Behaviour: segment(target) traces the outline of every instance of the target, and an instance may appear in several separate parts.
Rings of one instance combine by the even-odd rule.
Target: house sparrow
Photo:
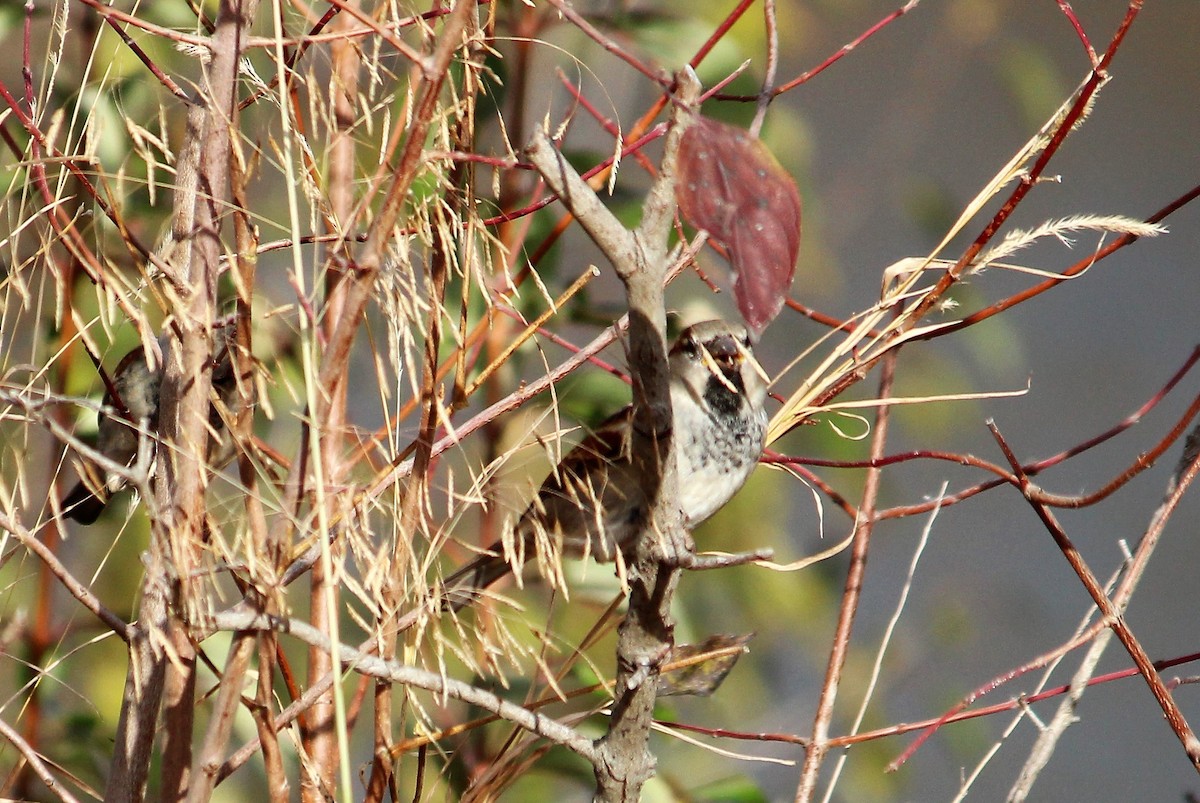
[[[115,463],[129,466],[137,456],[140,437],[154,437],[158,427],[159,394],[162,378],[161,359],[152,370],[140,345],[122,358],[112,376],[110,390],[105,392],[98,425],[97,450]],[[63,498],[61,504],[65,516],[85,525],[93,524],[100,516],[112,495],[125,487],[125,478],[114,475],[100,478],[90,469]],[[231,418],[237,415],[240,403],[231,351],[235,335],[233,323],[214,328],[215,345],[212,367],[212,387]],[[209,412],[208,464],[215,470],[229,463],[236,454],[234,441],[214,403]],[[165,356],[167,340],[164,336],[159,342]]]
[[[641,531],[651,503],[634,469],[629,452],[632,405],[605,421],[594,433],[569,452],[547,479],[512,531],[512,538],[497,544],[445,580],[442,600],[445,607],[457,610],[478,598],[478,592],[536,556],[544,575],[561,582],[561,564],[555,555],[613,561],[618,550],[627,550]],[[743,325],[709,320],[687,328],[672,346],[668,358],[673,416],[672,450],[677,461],[679,500],[685,527],[691,530],[712,515],[738,491],[754,469],[764,447],[767,419],[765,408],[766,382],[751,352],[752,339]]]

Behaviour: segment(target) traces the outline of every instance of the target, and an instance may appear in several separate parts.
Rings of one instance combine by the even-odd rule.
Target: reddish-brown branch
[[[1059,7],[1071,25],[1080,41],[1089,59],[1093,66],[1099,66],[1099,61],[1095,50],[1081,23],[1075,13],[1068,0],[1057,0]]]
[[[914,460],[939,460],[981,469],[997,475],[997,479],[985,481],[935,500],[890,508],[879,512],[878,519],[901,518],[928,512],[937,506],[944,507],[960,502],[1006,483],[1018,485],[1016,476],[995,464],[972,455],[932,450],[915,450],[870,460],[834,460],[795,457],[769,452],[762,462],[786,464],[790,467],[813,466],[853,469],[884,467]],[[1170,431],[1149,450],[1140,454],[1131,465],[1096,492],[1072,496],[1053,495],[1040,490],[1034,491],[1039,500],[1053,507],[1084,507],[1106,498],[1154,463],[1179,437],[1200,411],[1200,398],[1196,398]],[[1136,425],[1167,396],[1200,359],[1200,347],[1197,347],[1164,386],[1136,410],[1109,429],[1077,445],[1051,456],[1024,464],[1022,468],[1029,477],[1035,476],[1111,439]]]
[[[831,748],[845,747],[969,720],[1013,711],[1026,706],[1061,696],[1071,690],[1070,685],[1061,685],[1032,694],[1022,694],[1003,702],[968,710],[955,709],[953,713],[919,721],[907,722],[829,739],[828,743]],[[674,721],[658,721],[665,727],[689,731],[717,738],[726,738],[745,741],[775,742],[808,746],[811,738],[797,734],[773,732],[750,732],[702,726]],[[1138,676],[1139,672],[1135,666],[1091,678],[1086,685],[1090,687]],[[1156,662],[1154,666],[1159,672],[1173,667],[1200,661],[1200,652]],[[973,699],[977,699],[1019,676],[1007,673],[983,685],[973,693]],[[911,754],[911,749],[889,766],[890,771],[899,768]],[[1052,655],[1058,657],[1062,654],[1056,650]],[[1075,647],[1082,646],[1086,639],[1082,640]],[[1035,670],[1045,664],[1031,666]]]
[[[1032,508],[1054,540],[1103,616],[1103,623],[1111,628],[1136,665],[1193,765],[1200,771],[1200,744],[1145,651],[1126,623],[1123,616],[1110,599],[1080,553],[1047,506],[1033,498],[1029,491],[1032,486],[1015,455],[994,424],[989,421],[989,428],[1020,481],[1020,488]]]
[[[733,26],[750,8],[756,0],[741,0],[718,25],[689,61],[690,66],[696,68],[729,32]]]
[[[602,113],[560,69],[558,73],[560,82],[571,95],[574,101],[590,114],[597,123],[611,136],[615,139],[619,139],[621,135],[620,129],[614,121]],[[640,148],[631,152],[638,164],[653,178],[657,174],[657,169]]]
[[[1107,78],[1106,72],[1131,25],[1141,9],[1142,0],[1131,0],[1126,13],[1102,59],[1092,65],[1091,72],[1064,115],[1059,119],[1046,145],[989,222],[953,266],[949,268],[930,291],[923,295],[911,312],[913,321],[918,320],[938,303],[945,294],[961,277],[1012,214],[1024,198],[1037,183],[1067,137],[1082,118],[1096,94]]]
[[[93,282],[101,282],[103,273],[101,263],[56,198],[47,181],[44,161],[36,156],[30,168],[35,184],[46,206],[46,216],[71,255],[84,269]],[[61,158],[62,162],[106,215],[124,232],[124,224],[116,213],[98,193],[74,160],[64,157],[46,141],[44,134],[24,111],[5,85],[0,80],[0,95],[31,138],[31,149],[35,154],[43,148],[56,158]],[[117,296],[117,302],[132,320],[137,318],[135,312],[122,296]],[[148,252],[131,238],[126,241],[135,246],[145,256]]]
[[[852,522],[858,518],[858,509],[821,477],[810,470],[808,466],[814,464],[806,459],[801,460],[784,455],[768,448],[760,459],[761,463],[783,465],[789,470],[799,473],[805,481],[813,485],[845,512]],[[871,461],[864,461],[863,467],[870,467],[865,464]]]
[[[1154,464],[1157,460],[1186,430],[1200,412],[1200,396],[1197,396],[1172,429],[1150,450],[1140,454],[1127,469],[1104,486],[1091,494],[1079,496],[1067,496],[1050,494],[1038,489],[1031,488],[1032,499],[1052,507],[1075,508],[1087,507],[1104,499],[1126,484],[1134,477]]]
[[[981,322],[1035,297],[1080,274],[1108,256],[1138,240],[1138,234],[1125,234],[1061,272],[1060,276],[1047,279],[1031,287],[1012,295],[927,335],[919,336],[916,340],[931,339],[944,336]],[[1146,222],[1152,224],[1159,223],[1173,213],[1200,197],[1200,185],[1196,185],[1149,217]]]
[[[608,52],[625,62],[647,78],[665,88],[671,85],[671,77],[660,70],[656,70],[645,65],[642,61],[605,35],[589,22],[568,3],[563,0],[549,0],[549,4],[555,8],[564,18]]]
[[[920,0],[910,0],[904,6],[890,13],[815,67],[803,73],[797,77],[779,86],[773,88],[770,93],[773,97],[783,94],[807,82],[846,56],[870,38],[915,8]],[[713,96],[717,99],[742,102],[758,102],[761,95],[725,95],[720,94]]]
[[[1152,516],[1150,525],[1142,536],[1117,588],[1111,597],[1114,610],[1124,613],[1166,523],[1200,469],[1200,453],[1182,465],[1172,479],[1170,492],[1159,510]],[[1007,673],[1001,678],[993,680],[978,689],[941,717],[929,724],[929,730],[922,734],[891,766],[893,770],[908,760],[942,723],[954,720],[959,712],[979,697],[1015,677],[1016,673]],[[1094,643],[1087,660],[1093,665],[1099,659],[1096,639],[1108,624],[1103,619],[1068,644],[1045,654],[1019,670],[1020,675],[1029,669],[1047,665],[1076,647],[1089,642]],[[1101,680],[1109,680],[1141,673],[1138,667],[1096,678],[1089,678],[1082,685],[1078,678],[1069,685],[1047,693],[1070,691],[1076,697],[1086,688]],[[1200,656],[1191,655],[1178,659],[1153,663],[1157,671],[1193,660]],[[1073,707],[1062,710],[1055,718],[1056,723],[1065,716],[1068,720],[1074,715]],[[990,713],[998,707],[994,706],[988,709],[981,709],[973,714]],[[1036,695],[1024,698],[1024,702],[1032,702],[1043,697]],[[1051,728],[1043,731],[1044,739],[1056,726],[1052,723]],[[1173,684],[1167,683],[1165,687],[1172,688]],[[1052,749],[1048,745],[1043,750]]]
[[[845,662],[849,653],[851,636],[862,592],[882,473],[877,467],[867,471],[857,517],[855,521],[850,563],[845,582],[839,614],[824,681],[814,718],[812,738],[807,748],[796,794],[797,803],[803,803],[813,798],[822,763],[829,749],[828,735]],[[877,458],[882,455],[886,445],[890,421],[890,405],[878,408],[871,443],[871,454]],[[886,399],[892,395],[898,352],[892,350],[883,361],[877,398]]]
[[[956,261],[928,291],[924,292],[913,306],[905,311],[906,323],[902,330],[896,332],[894,340],[899,342],[903,331],[913,328],[930,310],[935,308],[992,239],[1041,177],[1050,161],[1088,108],[1106,77],[1106,71],[1141,7],[1143,0],[1131,0],[1126,14],[1098,66],[1093,68],[1067,111],[1057,120],[1045,146],[1008,197],[978,235]],[[872,359],[856,365],[853,370],[832,382],[813,402],[818,407],[835,398],[860,379],[889,350],[880,348]]]
[[[813,321],[836,330],[844,330],[849,333],[856,332],[860,324],[854,320],[846,321],[811,308],[790,297],[785,299],[786,306]],[[869,339],[879,337],[878,332],[872,331],[866,335]]]
[[[1090,642],[1105,626],[1105,622],[1097,622],[1068,642],[1042,654],[1020,666],[1002,673],[973,690],[940,717],[920,723],[921,728],[902,726],[904,730],[890,728],[880,735],[889,735],[920,729],[925,731],[888,766],[889,771],[894,771],[904,764],[941,726],[948,723],[1005,710],[1012,702],[977,710],[977,712],[965,712],[966,708],[981,697],[1012,681],[1051,664],[1070,652]],[[1019,698],[1015,702],[1032,701],[1036,695]]]
[[[101,16],[122,41],[170,93],[186,104],[191,105],[193,100],[174,80],[159,68],[144,50],[121,28],[113,17],[106,15]]]

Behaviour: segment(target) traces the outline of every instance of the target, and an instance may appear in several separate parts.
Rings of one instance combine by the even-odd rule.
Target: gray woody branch
[[[596,750],[591,740],[556,720],[508,701],[487,691],[445,675],[404,664],[395,660],[387,660],[347,644],[338,644],[338,654],[343,663],[359,673],[443,695],[477,706],[544,738],[570,749],[589,761],[595,761]],[[305,643],[330,654],[333,644],[325,633],[300,620],[263,614],[240,606],[234,610],[219,612],[203,618],[203,624],[222,631],[242,632],[267,630],[290,634]]]
[[[672,422],[665,331],[664,283],[668,265],[667,237],[674,214],[675,163],[681,137],[694,111],[701,87],[693,71],[687,67],[677,75],[675,103],[659,175],[645,201],[641,225],[633,231],[626,230],[549,141],[545,133],[538,130],[527,149],[529,159],[607,257],[625,286],[630,320],[628,358],[633,387],[634,417],[631,457],[653,507],[646,512],[644,530],[632,554],[626,556],[630,594],[627,614],[619,630],[615,699],[608,732],[596,744],[594,763],[597,801],[637,801],[643,784],[654,774],[655,758],[647,749],[660,666],[673,649],[673,621],[669,611],[681,566],[692,562],[691,540],[683,527],[678,502],[676,470],[671,455]]]
[[[219,229],[229,192],[229,165],[236,120],[235,90],[239,61],[259,0],[220,0],[211,41],[212,59],[206,67],[194,108],[189,112],[180,185],[175,197],[174,249],[168,272],[173,283],[160,285],[168,296],[177,343],[164,367],[159,416],[159,436],[170,448],[161,449],[151,510],[152,538],[138,608],[138,624],[131,637],[130,657],[105,801],[138,801],[143,800],[161,712],[164,724],[159,795],[165,800],[181,799],[189,786],[196,661],[172,608],[199,607],[195,592],[178,579],[190,577],[198,563],[203,527],[204,460],[211,379],[211,332],[222,246]],[[172,650],[177,660],[167,660]]]

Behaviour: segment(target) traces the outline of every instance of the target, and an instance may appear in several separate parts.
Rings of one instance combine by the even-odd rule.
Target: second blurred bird
[[[124,356],[111,376],[111,389],[105,393],[99,419],[96,449],[108,459],[123,466],[131,465],[137,457],[141,438],[156,438],[158,429],[159,395],[162,378],[162,361],[167,359],[168,337],[158,339],[163,356],[151,369],[143,347],[139,346]],[[228,464],[236,454],[234,440],[225,424],[240,415],[242,395],[238,391],[233,353],[236,347],[234,323],[227,323],[213,328],[212,380],[213,396],[208,418],[209,432],[207,462],[214,471]],[[102,513],[112,495],[126,487],[125,477],[108,473],[101,466],[88,466],[81,472],[81,479],[63,499],[61,505],[65,516],[86,525],[94,523]]]

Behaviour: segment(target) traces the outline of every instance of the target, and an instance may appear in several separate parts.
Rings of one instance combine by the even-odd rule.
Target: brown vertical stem
[[[372,185],[372,191],[381,191],[383,196],[379,213],[372,222],[357,262],[354,280],[345,282],[345,299],[342,320],[330,339],[322,361],[320,379],[322,390],[338,392],[345,381],[343,369],[357,329],[357,325],[371,298],[375,282],[383,265],[395,224],[402,212],[414,180],[421,169],[425,140],[440,102],[441,91],[449,72],[449,66],[460,45],[467,22],[476,6],[476,0],[457,0],[453,11],[445,17],[442,34],[433,51],[422,63],[422,77],[414,91],[417,98],[411,116],[412,122],[405,134],[404,144],[387,187]],[[316,415],[318,420],[326,420],[328,400],[322,396]]]
[[[210,799],[221,763],[225,746],[232,731],[234,717],[240,704],[242,682],[255,649],[256,635],[248,630],[235,634],[220,685],[209,728],[192,772],[189,786],[183,790],[188,803],[204,803]]]
[[[237,258],[233,268],[237,273],[237,351],[229,355],[235,367],[235,377],[241,398],[238,420],[229,423],[239,445],[250,444],[252,439],[254,390],[253,363],[251,355],[251,305],[256,269],[255,253],[257,238],[249,220],[245,183],[246,179],[244,159],[240,148],[233,144],[231,192],[235,209],[233,218],[237,248]],[[189,801],[206,801],[211,796],[241,698],[243,682],[258,640],[257,633],[240,632],[236,634],[220,680],[220,687],[201,751],[192,765],[190,783],[183,787]],[[242,448],[239,458],[240,477],[245,491],[244,502],[253,554],[246,564],[261,566],[266,558],[267,579],[273,583],[283,557],[274,551],[276,545],[269,541],[263,507],[257,491],[257,475],[248,452]],[[248,600],[260,609],[271,608],[273,612],[279,609],[269,588],[261,581],[247,590]],[[259,668],[268,679],[272,676],[271,665]],[[262,639],[270,643],[269,634]]]
[[[430,506],[428,493],[432,451],[443,416],[443,401],[439,384],[439,348],[443,337],[442,322],[448,279],[457,251],[463,261],[470,259],[471,245],[467,241],[460,250],[459,243],[470,240],[462,212],[474,208],[469,199],[473,176],[469,166],[457,164],[448,177],[443,203],[434,207],[434,248],[430,263],[429,317],[423,353],[421,400],[423,411],[414,457],[412,481],[406,486],[401,503],[394,558],[395,571],[390,578],[384,610],[386,619],[379,624],[382,633],[381,656],[389,659],[394,656],[397,632],[394,616],[402,601],[401,567],[409,564],[403,557],[411,548],[411,541],[421,529]],[[392,766],[392,683],[378,682],[375,689],[375,755],[366,800],[381,801],[386,787],[394,787],[394,770]],[[454,129],[454,148],[468,152],[473,148],[475,99],[478,83],[475,74],[468,68],[459,91],[464,107]],[[471,267],[463,264],[462,275],[469,276]]]
[[[166,801],[180,801],[186,799],[191,782],[195,697],[197,678],[196,653],[180,620],[170,615],[166,623],[170,648],[177,658],[168,660],[164,677],[163,710],[162,763],[160,799]]]
[[[274,714],[273,679],[275,673],[277,640],[274,633],[262,633],[258,650],[258,682],[254,710],[259,743],[265,767],[267,782],[268,800],[289,800],[289,783],[284,767],[278,736],[278,728]]]
[[[850,563],[824,683],[814,719],[813,732],[807,751],[795,799],[799,803],[812,799],[823,759],[828,751],[829,730],[843,669],[849,650],[853,627],[862,591],[882,472],[880,467],[871,467],[867,472],[852,543]],[[889,407],[885,405],[880,407],[875,423],[870,454],[872,460],[878,460],[884,453],[890,420]],[[898,350],[891,350],[883,359],[878,398],[888,399],[892,391]]]
[[[170,603],[178,602],[185,620],[191,620],[201,597],[178,578],[193,578],[204,540],[205,453],[211,380],[211,324],[214,314],[221,252],[220,227],[228,193],[231,141],[236,132],[234,99],[238,65],[257,0],[221,0],[211,45],[212,57],[201,82],[199,104],[190,117],[183,151],[190,155],[180,171],[193,171],[194,183],[182,181],[175,198],[174,255],[168,260],[175,279],[171,301],[174,329],[161,389],[159,469],[156,473],[151,546],[117,738],[117,747],[106,800],[140,800],[143,796],[156,720],[168,671],[174,698],[163,724],[171,735],[163,755],[164,799],[177,799],[188,783],[191,761],[191,712],[194,705],[194,659],[187,648],[177,664],[167,660],[161,645],[167,643],[183,649],[188,642],[171,622]]]
[[[356,154],[353,136],[361,59],[357,43],[348,39],[336,39],[331,43],[333,120],[335,128],[331,135],[328,178],[330,214],[326,224],[332,234],[344,234],[343,226],[351,220],[356,200],[353,191],[356,172]],[[303,718],[303,738],[310,765],[326,790],[334,789],[338,763],[334,697],[330,694],[322,697]],[[339,433],[344,431],[347,404],[346,391],[348,384],[344,379],[331,388],[323,388],[323,401],[329,406],[313,423],[322,429],[320,440],[323,477],[329,489],[338,487],[345,470]],[[328,340],[345,320],[345,286],[352,259],[348,244],[343,240],[335,243],[327,257],[324,306],[322,312],[323,339]],[[334,578],[327,577],[323,563],[318,561],[310,577],[310,622],[324,632],[329,632],[330,618],[336,614],[339,593]],[[313,647],[309,651],[307,672],[309,685],[315,684],[333,669],[331,656]],[[302,800],[313,803],[324,799],[324,792],[305,774],[301,784]],[[339,14],[331,27],[334,32],[357,25],[353,14]],[[350,10],[358,10],[356,1],[343,4]],[[342,370],[349,371],[348,361],[343,361]],[[318,494],[318,501],[327,497]]]
[[[167,607],[166,590],[159,581],[165,572],[161,555],[152,548],[140,602],[138,621],[130,640],[130,660],[117,727],[115,749],[104,798],[107,803],[122,803],[142,800],[150,763],[160,700],[163,692],[166,658],[152,640],[151,633],[164,633],[167,626]]]

